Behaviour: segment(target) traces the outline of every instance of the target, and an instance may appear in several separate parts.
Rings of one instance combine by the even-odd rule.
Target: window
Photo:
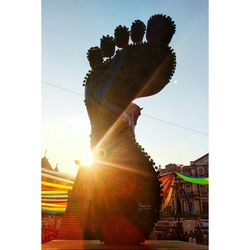
[[[204,169],[203,168],[199,168],[199,171],[198,169],[199,176],[203,176],[204,174]]]
[[[192,184],[192,190],[193,192],[197,192],[197,184]]]
[[[206,194],[207,192],[207,186],[201,185],[200,186],[200,191],[202,194]]]
[[[191,175],[194,176],[195,174],[195,169],[193,167],[191,170]]]
[[[194,208],[198,216],[199,214],[200,216],[201,211],[200,210],[200,201],[199,200],[195,200],[194,203]]]
[[[192,191],[192,187],[191,184],[186,184],[186,190],[188,193]]]
[[[203,212],[202,210],[203,214],[204,215],[208,215],[208,202],[202,202],[202,208]]]
[[[188,213],[187,202],[188,201],[184,200],[182,202],[183,213],[186,214]]]

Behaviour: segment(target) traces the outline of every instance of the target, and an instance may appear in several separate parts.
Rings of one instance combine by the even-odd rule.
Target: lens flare
[[[89,168],[90,167],[92,167],[94,162],[94,158],[91,152],[90,154],[86,155],[82,161],[81,160],[81,165],[82,165]]]

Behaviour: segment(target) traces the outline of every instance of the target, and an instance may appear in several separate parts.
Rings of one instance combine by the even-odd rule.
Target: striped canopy
[[[53,171],[42,168],[42,192],[41,190],[42,196],[42,200],[41,204],[43,213],[56,214],[63,214],[66,210],[69,193],[72,190],[74,182],[74,177],[66,174]]]

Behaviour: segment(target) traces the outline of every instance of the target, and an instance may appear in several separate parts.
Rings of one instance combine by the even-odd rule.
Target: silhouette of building
[[[48,170],[53,171],[53,169],[51,165],[45,155],[41,160],[41,166],[43,169],[47,169]]]

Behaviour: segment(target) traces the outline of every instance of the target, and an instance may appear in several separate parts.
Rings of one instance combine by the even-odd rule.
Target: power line
[[[191,128],[183,126],[179,124],[174,123],[161,119],[154,117],[150,115],[144,114],[142,114],[142,116],[147,117],[151,119],[156,120],[169,125],[177,127],[188,130],[192,132],[198,133],[205,136],[208,136],[208,134],[204,132]],[[46,84],[53,87],[66,91],[79,96],[83,96],[83,95],[79,93],[66,88],[61,87],[59,86],[46,81],[42,81],[42,83]]]
[[[78,95],[83,96],[83,95],[79,93],[66,88],[61,87],[46,81],[42,81],[42,83],[49,85],[62,90],[67,91],[74,94]]]
[[[146,114],[142,114],[142,116],[144,116],[154,120],[157,120],[166,124],[178,127],[184,129],[197,133],[207,136],[208,136],[208,134],[204,132],[194,129],[190,128],[174,123],[163,120],[152,116]]]

